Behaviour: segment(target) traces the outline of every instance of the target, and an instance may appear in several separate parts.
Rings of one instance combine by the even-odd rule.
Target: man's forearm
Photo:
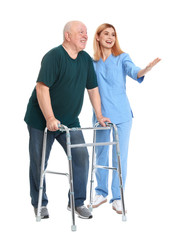
[[[41,83],[37,83],[36,88],[38,102],[41,110],[46,120],[46,125],[48,129],[48,130],[52,131],[56,131],[58,130],[58,126],[60,123],[60,121],[55,118],[52,107],[51,103],[50,92],[49,94],[49,89],[45,84]]]
[[[93,89],[89,89],[88,92],[90,100],[95,112],[95,114],[98,120],[101,116],[102,118],[101,105],[101,101],[98,89],[98,87],[97,87]]]
[[[49,92],[49,88],[45,85],[42,83],[37,83],[36,88],[37,97],[40,108],[46,120],[47,121],[52,118],[54,118],[54,114],[52,109],[50,96]]]

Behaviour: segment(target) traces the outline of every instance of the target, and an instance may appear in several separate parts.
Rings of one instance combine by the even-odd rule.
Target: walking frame
[[[71,230],[76,232],[75,217],[75,208],[74,191],[73,182],[72,159],[71,150],[72,148],[83,147],[93,146],[92,157],[91,175],[90,186],[90,195],[89,210],[92,211],[93,197],[94,174],[94,172],[95,168],[99,168],[111,170],[119,172],[118,173],[118,174],[120,182],[120,188],[122,208],[122,221],[126,221],[126,213],[124,199],[124,195],[122,179],[121,166],[120,157],[119,138],[117,128],[115,124],[111,123],[106,123],[106,127],[99,127],[99,123],[96,123],[94,127],[82,128],[69,128],[61,124],[59,126],[59,130],[62,132],[66,132],[67,155],[69,166],[69,173],[65,173],[50,171],[45,170],[45,157],[46,153],[47,135],[47,129],[46,127],[44,131],[43,144],[42,154],[41,171],[40,182],[39,193],[37,213],[36,220],[38,223],[41,219],[42,196],[43,189],[43,185],[45,174],[48,173],[62,175],[67,176],[69,181],[70,189],[70,199],[72,219],[72,223]],[[118,167],[113,167],[97,165],[95,163],[95,147],[98,146],[103,146],[106,145],[116,145],[116,149],[118,161]],[[71,144],[70,137],[70,131],[80,131],[82,130],[94,130],[93,133],[93,143]],[[96,144],[96,130],[109,130],[110,128],[113,132],[113,142],[97,142]]]

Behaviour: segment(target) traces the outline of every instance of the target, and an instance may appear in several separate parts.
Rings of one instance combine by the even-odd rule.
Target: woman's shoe
[[[122,214],[122,205],[121,200],[114,200],[112,204],[113,211],[114,209],[118,214]],[[126,212],[127,212],[127,211],[126,210]]]
[[[93,200],[92,208],[96,208],[100,206],[102,204],[106,202],[107,202],[107,198],[102,196],[103,195],[95,195],[94,202]]]

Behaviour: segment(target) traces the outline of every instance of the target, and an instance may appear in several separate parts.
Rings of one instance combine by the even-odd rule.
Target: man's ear
[[[65,38],[68,42],[69,41],[71,40],[70,35],[70,33],[69,32],[65,32],[64,36],[65,34]]]

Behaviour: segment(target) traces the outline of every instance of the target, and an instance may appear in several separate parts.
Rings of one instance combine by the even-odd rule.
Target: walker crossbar
[[[88,143],[84,144],[75,144],[71,145],[71,148],[81,147],[92,146],[96,146],[111,145],[115,145],[118,143],[114,142],[102,142],[100,143],[90,143],[86,144]]]
[[[94,180],[93,179],[93,173],[95,168],[101,168],[114,170],[118,171],[118,173],[120,181],[120,186],[123,215],[122,217],[123,221],[126,221],[125,209],[124,200],[123,188],[121,170],[120,158],[119,141],[117,130],[117,127],[112,123],[106,123],[106,127],[99,127],[99,123],[95,123],[95,127],[81,128],[69,128],[64,125],[60,124],[59,125],[59,130],[62,132],[66,131],[66,137],[67,155],[69,166],[69,173],[65,173],[50,171],[46,171],[45,168],[46,144],[47,146],[47,129],[46,127],[44,131],[43,144],[42,152],[41,171],[40,181],[39,192],[38,205],[36,221],[40,221],[41,219],[42,195],[43,191],[43,185],[45,174],[48,173],[54,174],[63,175],[67,176],[69,180],[70,190],[70,199],[72,218],[72,224],[71,229],[72,231],[76,231],[75,219],[75,207],[74,192],[73,181],[72,160],[71,149],[74,148],[81,147],[85,147],[92,146],[93,148],[92,159],[92,163],[90,193],[90,211],[92,208],[93,199],[92,196],[92,192]],[[105,145],[116,145],[118,161],[118,168],[96,165],[94,164],[95,154],[95,146],[102,146]],[[81,131],[84,130],[94,130],[94,132],[93,143],[73,144],[71,144],[70,137],[70,131]],[[111,129],[114,131],[115,140],[112,142],[104,142],[96,143],[96,130],[108,130]]]
[[[68,177],[69,177],[69,174],[68,173],[64,173],[51,171],[46,171],[45,173],[55,174],[60,175],[64,175]]]
[[[63,131],[67,131],[67,130],[71,131],[75,131],[90,130],[104,130],[111,129],[111,127],[109,125],[105,127],[95,127],[91,128],[93,127],[79,128],[68,128],[64,125],[60,124],[57,126],[59,126],[59,130],[63,132]]]
[[[117,172],[118,168],[105,166],[99,165],[94,165],[94,168],[97,168],[111,170],[116,170]]]

